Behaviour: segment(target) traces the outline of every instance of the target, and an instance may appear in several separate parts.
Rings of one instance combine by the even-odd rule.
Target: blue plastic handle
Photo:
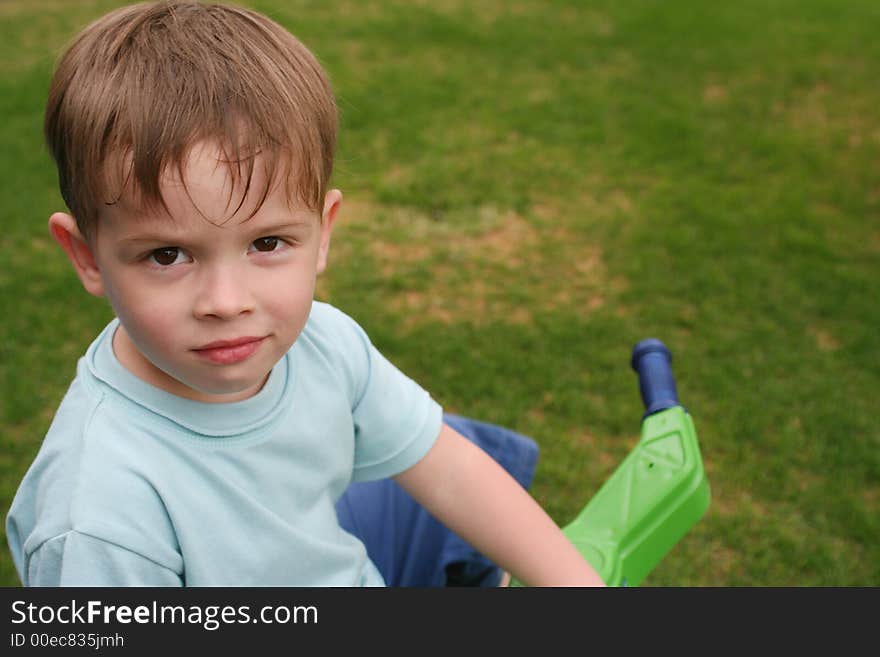
[[[668,348],[658,339],[650,338],[641,341],[633,347],[631,366],[638,373],[640,390],[645,409],[645,417],[680,404],[671,366],[672,355]]]

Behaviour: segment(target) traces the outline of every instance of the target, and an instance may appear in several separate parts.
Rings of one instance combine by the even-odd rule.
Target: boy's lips
[[[267,336],[259,337],[248,336],[231,340],[219,340],[192,350],[201,357],[216,364],[233,364],[248,359],[259,347]]]

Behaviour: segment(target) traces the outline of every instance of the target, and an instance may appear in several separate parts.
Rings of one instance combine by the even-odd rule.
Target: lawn
[[[873,0],[706,3],[696,1],[556,2],[541,0],[323,2],[243,1],[289,27],[318,55],[332,77],[342,115],[335,183],[346,195],[319,294],[356,318],[390,359],[429,389],[448,410],[512,427],[537,439],[542,453],[532,493],[561,525],[574,516],[637,441],[642,407],[628,362],[631,346],[644,337],[659,337],[672,349],[680,396],[695,420],[713,496],[709,512],[644,582],[652,586],[880,586],[880,308],[877,283],[880,269],[880,5]],[[106,0],[7,0],[0,5],[0,449],[0,508],[5,513],[75,371],[76,360],[111,315],[106,303],[87,296],[45,227],[49,213],[62,208],[53,167],[41,140],[42,109],[53,63],[63,44],[86,22],[123,3]],[[18,584],[4,536],[0,552],[0,585]]]

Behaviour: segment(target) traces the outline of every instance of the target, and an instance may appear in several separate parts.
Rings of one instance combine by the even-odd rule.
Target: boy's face
[[[124,203],[107,207],[100,220],[92,251],[95,269],[90,278],[77,268],[88,291],[108,298],[122,325],[114,337],[113,348],[121,363],[140,378],[172,393],[203,401],[234,401],[252,396],[262,387],[270,370],[296,340],[308,319],[318,274],[324,269],[333,223],[342,196],[335,190],[328,193],[322,217],[314,210],[290,208],[282,185],[275,185],[257,213],[248,219],[262,192],[261,162],[256,163],[252,188],[240,209],[230,216],[242,196],[238,189],[229,203],[232,181],[226,164],[218,162],[219,149],[209,144],[195,147],[184,171],[187,187],[171,175],[163,179],[162,191],[172,219],[163,210],[133,215]]]

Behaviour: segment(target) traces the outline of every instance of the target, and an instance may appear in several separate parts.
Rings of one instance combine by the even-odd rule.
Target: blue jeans
[[[502,576],[501,569],[434,518],[392,480],[384,480],[351,484],[337,503],[337,513],[342,527],[359,538],[365,545],[369,556],[384,577],[387,585],[395,587],[470,586],[497,586]],[[526,489],[531,485],[538,456],[538,447],[532,439],[502,427],[448,414],[443,417],[447,424],[487,452]]]

